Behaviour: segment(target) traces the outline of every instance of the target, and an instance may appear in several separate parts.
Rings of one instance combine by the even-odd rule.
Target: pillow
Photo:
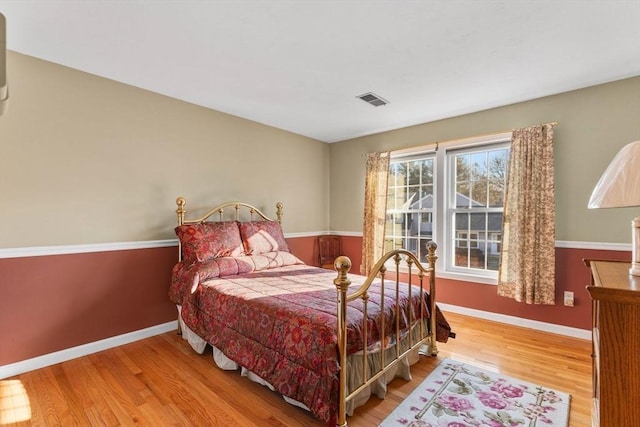
[[[299,259],[294,255],[288,252],[280,251],[275,252],[270,252],[262,254],[239,257],[238,260],[243,260],[245,259],[251,262],[253,266],[253,271],[259,271],[286,266],[298,264],[304,264],[304,262]]]
[[[204,262],[216,258],[228,256],[236,256],[243,255],[243,247],[237,223],[234,221],[226,221],[222,222],[207,222],[195,224],[190,224],[178,226],[175,231],[180,241],[183,255],[183,263],[190,264],[197,262]]]
[[[284,237],[280,223],[276,221],[254,221],[250,222],[243,222],[239,223],[240,233],[246,255],[257,255],[269,252],[280,251],[290,252],[288,246]]]

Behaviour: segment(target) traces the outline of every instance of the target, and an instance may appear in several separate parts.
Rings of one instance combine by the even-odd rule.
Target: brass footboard
[[[337,325],[338,335],[338,347],[340,367],[339,411],[335,426],[347,427],[346,414],[347,402],[361,391],[375,382],[389,370],[393,368],[410,353],[417,350],[423,354],[436,355],[438,351],[436,344],[436,292],[435,279],[436,247],[435,242],[428,242],[428,268],[423,267],[413,253],[402,249],[388,252],[376,263],[366,280],[355,292],[346,295],[351,282],[347,275],[352,263],[349,258],[342,256],[336,259],[335,266],[339,276],[333,281],[338,291]],[[367,355],[369,350],[364,346],[362,357],[364,362],[362,376],[364,382],[353,390],[347,390],[347,323],[346,316],[348,303],[361,299],[364,307],[364,320],[367,316],[368,290],[376,279],[380,279],[380,286],[384,289],[387,270],[385,264],[391,258],[395,264],[395,279],[396,299],[401,286],[408,286],[409,296],[418,291],[421,303],[419,318],[409,320],[409,324],[419,328],[418,338],[414,340],[414,334],[408,333],[408,341],[399,339],[401,335],[401,316],[395,315],[395,353],[391,360],[385,360],[385,351],[380,351],[381,367],[374,372],[370,372]],[[429,318],[425,318],[424,299],[424,277],[428,275],[429,287],[429,305],[428,310]],[[407,268],[408,279],[406,283],[400,283],[400,266],[402,261]],[[368,326],[367,322],[362,322],[363,342],[367,343]],[[414,286],[412,282],[413,268],[417,268],[418,285]],[[385,330],[383,317],[381,317],[381,330]],[[428,351],[423,351],[428,342]],[[400,309],[396,304],[396,310]]]

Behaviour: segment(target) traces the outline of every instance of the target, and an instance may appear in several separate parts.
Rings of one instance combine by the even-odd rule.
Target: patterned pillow
[[[288,246],[284,237],[280,223],[276,221],[254,221],[250,222],[243,222],[239,223],[240,233],[246,255],[257,255],[269,252],[280,251],[290,252]]]
[[[183,262],[189,265],[196,262],[204,262],[216,258],[228,256],[235,256],[244,255],[243,247],[237,223],[234,221],[225,221],[223,222],[207,222],[196,224],[191,224],[178,226],[175,231],[180,241],[183,255]]]

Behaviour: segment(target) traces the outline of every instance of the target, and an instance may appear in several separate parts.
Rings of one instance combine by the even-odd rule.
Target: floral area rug
[[[540,386],[449,359],[445,359],[380,425],[380,427],[468,427],[536,427],[549,426],[566,427],[568,423],[569,403],[570,395]]]

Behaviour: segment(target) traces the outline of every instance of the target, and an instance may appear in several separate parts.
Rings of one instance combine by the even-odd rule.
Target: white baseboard
[[[108,349],[174,330],[177,330],[177,320],[154,326],[90,343],[74,347],[7,365],[0,366],[0,380],[55,364]]]
[[[591,330],[587,330],[533,320],[512,316],[452,305],[438,302],[438,305],[441,310],[451,312],[498,322],[527,328],[581,339],[592,340],[592,334]]]

